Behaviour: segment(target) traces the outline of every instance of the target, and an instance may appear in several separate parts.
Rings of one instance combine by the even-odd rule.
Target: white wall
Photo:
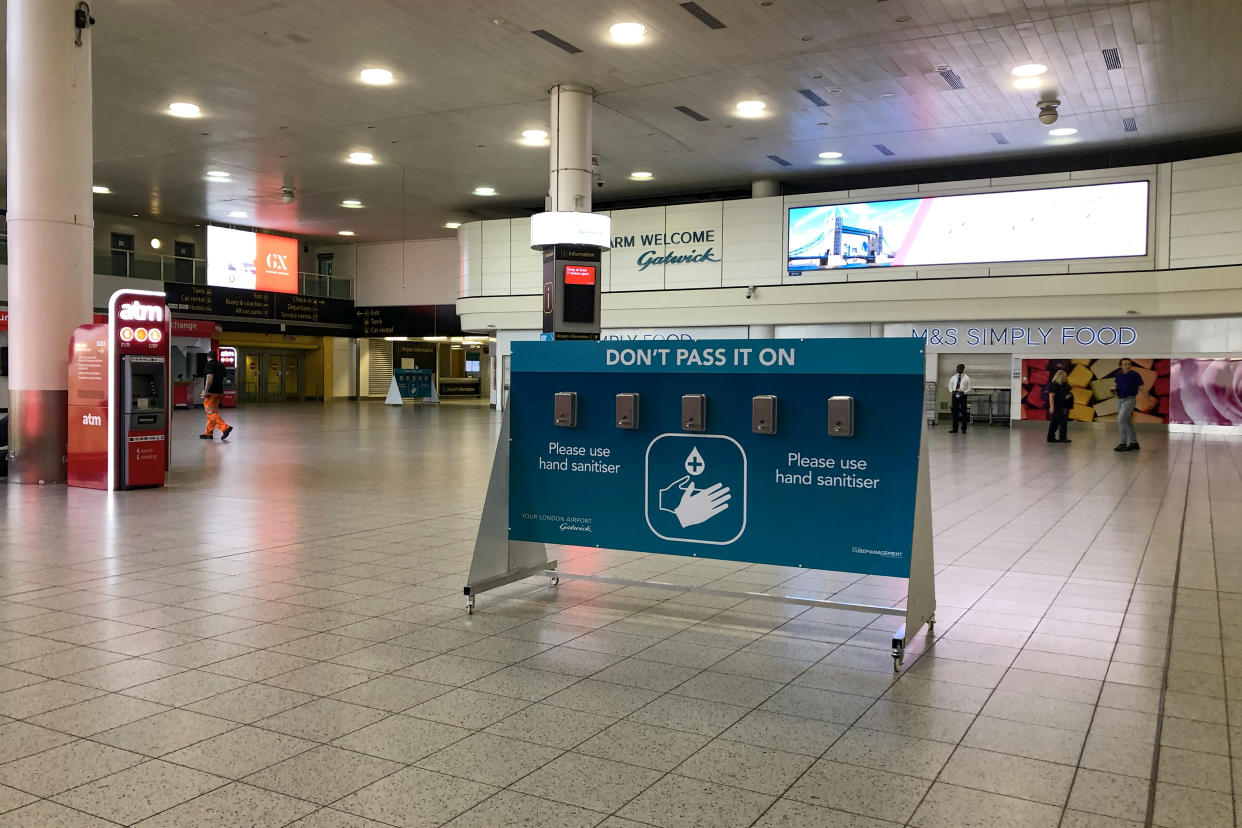
[[[356,245],[355,302],[360,305],[404,305],[453,304],[457,296],[459,249],[455,238]]]
[[[1185,267],[1242,263],[1242,154],[1233,154],[1172,164],[1170,219],[1170,266]]]

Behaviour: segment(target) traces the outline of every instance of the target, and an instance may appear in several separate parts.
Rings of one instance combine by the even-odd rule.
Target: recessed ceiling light
[[[343,236],[354,236],[355,232],[351,230],[342,230],[338,231],[338,235]]]
[[[157,250],[161,247],[161,243],[160,239],[156,238],[152,238],[150,241],[151,248]]]
[[[653,179],[653,173],[649,171],[635,171],[630,173],[629,177],[633,180],[637,180],[644,181]]]
[[[393,73],[389,70],[381,68],[365,68],[360,73],[360,79],[365,83],[371,85],[388,85],[392,83],[394,79]]]
[[[879,97],[882,99],[890,99],[895,97],[897,93],[889,92],[881,93]]]
[[[343,207],[355,209],[363,207],[363,203],[359,200],[351,199],[341,201],[341,206]]]
[[[1062,137],[1074,135],[1079,131],[1075,128],[1069,127],[1062,127],[1049,130],[1049,135],[1056,137]]]
[[[350,152],[347,159],[349,163],[361,165],[368,165],[374,163],[374,156],[368,152]]]
[[[826,151],[818,154],[819,159],[837,159],[842,157],[843,153],[835,151]]]
[[[200,107],[192,103],[184,102],[173,102],[168,107],[168,113],[176,117],[187,118],[195,118],[200,117],[201,113]]]
[[[758,100],[743,100],[736,103],[736,111],[741,115],[745,117],[757,117],[761,115],[766,108],[766,103]]]
[[[443,226],[448,229],[456,229],[461,227],[462,222],[451,221],[450,222],[446,222]]]
[[[232,218],[244,218],[247,214],[243,211],[237,210],[228,212],[228,216]]]
[[[549,143],[548,138],[549,136],[547,131],[540,129],[529,129],[522,132],[522,143],[531,146],[545,146]]]
[[[1011,70],[1011,74],[1016,77],[1034,77],[1045,73],[1047,69],[1046,65],[1035,63],[1018,65]]]
[[[625,44],[636,44],[642,42],[645,36],[646,28],[643,24],[636,22],[621,22],[612,25],[609,29],[610,34],[614,42]]]
[[[217,170],[208,170],[205,175],[209,178],[222,180],[231,177],[229,172]]]
[[[91,187],[94,194],[111,194],[112,191],[108,187],[101,185],[95,185]]]
[[[1037,76],[1019,77],[1014,80],[1012,84],[1015,89],[1022,90],[1031,90],[1040,88],[1043,84],[1043,80]]]
[[[480,186],[473,189],[473,194],[479,196],[495,196],[497,192],[494,187],[486,186]]]

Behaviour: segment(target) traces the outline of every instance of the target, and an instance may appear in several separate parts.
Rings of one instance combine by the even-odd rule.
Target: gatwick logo
[[[268,253],[266,256],[266,265],[269,269],[282,271],[288,273],[290,269],[288,261],[289,257],[287,254]]]

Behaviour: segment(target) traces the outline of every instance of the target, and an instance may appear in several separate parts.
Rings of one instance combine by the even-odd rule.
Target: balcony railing
[[[93,252],[94,273],[157,281],[207,285],[206,259],[97,248]],[[298,294],[341,299],[354,299],[352,278],[304,272],[298,272]],[[7,238],[0,235],[0,264],[7,264]]]

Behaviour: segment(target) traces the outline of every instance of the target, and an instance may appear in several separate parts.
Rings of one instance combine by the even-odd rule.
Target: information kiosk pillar
[[[234,347],[222,346],[217,349],[219,361],[224,370],[224,375],[221,406],[225,408],[235,408],[237,404],[236,379],[237,352]]]
[[[168,352],[169,321],[163,293],[125,290],[114,294],[109,303],[108,323],[79,326],[71,338],[69,358],[69,415],[68,484],[75,486],[108,490],[163,486],[168,462],[170,392]]]

